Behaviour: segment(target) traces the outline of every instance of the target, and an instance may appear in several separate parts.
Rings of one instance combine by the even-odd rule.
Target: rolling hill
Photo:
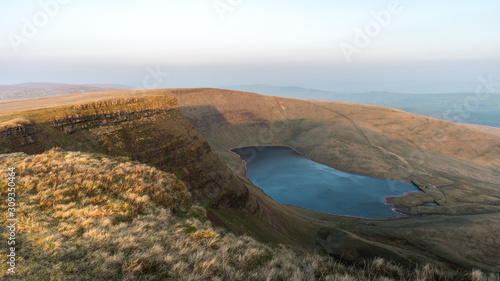
[[[35,155],[57,146],[66,150],[128,157],[173,174],[186,183],[193,198],[207,209],[207,218],[237,234],[246,234],[264,242],[291,244],[312,249],[319,245],[332,256],[343,257],[343,261],[356,263],[359,259],[380,257],[406,265],[432,263],[447,269],[478,268],[493,272],[498,271],[500,256],[499,224],[500,137],[497,133],[413,114],[390,108],[339,102],[312,101],[264,96],[252,93],[214,89],[164,89],[160,90],[106,92],[42,98],[33,100],[0,102],[0,148],[5,153],[20,151]],[[246,145],[290,145],[310,159],[343,171],[381,178],[418,182],[424,192],[391,199],[399,211],[413,216],[396,220],[372,220],[328,215],[276,203],[246,179],[242,161],[227,149]],[[437,202],[439,206],[424,206],[429,202]]]
[[[253,92],[265,95],[305,99],[348,102],[391,107],[412,113],[454,122],[500,127],[500,115],[498,109],[500,105],[500,94],[496,93],[481,93],[477,95],[473,93],[446,93],[424,94],[412,94],[381,92],[353,93],[341,93],[296,87],[279,87],[264,85],[236,85],[226,87],[230,89]]]
[[[115,91],[118,89],[109,87],[87,86],[65,85],[60,85],[48,87],[36,87],[38,84],[32,87],[12,87],[8,86],[4,87],[5,88],[0,87],[0,101],[3,100],[30,99],[35,98],[55,96],[75,94],[95,92],[111,91]]]

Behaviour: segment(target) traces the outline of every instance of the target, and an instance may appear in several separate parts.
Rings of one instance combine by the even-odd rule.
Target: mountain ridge
[[[159,90],[104,92],[27,100],[22,103],[15,101],[0,103],[0,120],[3,124],[4,131],[38,122],[44,126],[45,136],[35,136],[19,132],[18,144],[27,148],[36,137],[41,146],[31,153],[37,153],[43,149],[58,146],[73,150],[118,154],[155,165],[156,154],[153,149],[142,161],[137,149],[159,145],[168,135],[168,130],[174,130],[168,138],[182,151],[168,163],[174,163],[173,172],[188,183],[198,181],[188,176],[202,177],[198,186],[204,186],[203,178],[211,178],[225,187],[229,185],[228,193],[218,192],[222,197],[213,194],[208,203],[201,199],[208,212],[237,234],[248,234],[264,242],[285,243],[313,247],[319,238],[323,247],[332,255],[341,254],[349,249],[331,242],[340,237],[354,246],[348,256],[370,258],[384,254],[389,261],[402,254],[409,260],[420,263],[434,260],[445,266],[495,270],[496,251],[486,256],[478,254],[476,249],[490,251],[500,244],[495,235],[500,229],[499,224],[489,223],[499,211],[491,202],[499,203],[497,182],[498,178],[498,134],[388,108],[347,103],[311,101],[263,96],[259,94],[207,88],[195,89],[163,89]],[[399,211],[416,217],[395,221],[377,221],[328,215],[276,203],[245,178],[240,158],[226,150],[236,145],[290,145],[310,159],[344,171],[376,177],[403,180],[412,179],[422,185],[437,185],[421,193],[393,200]],[[201,151],[212,149],[225,164],[215,160],[217,155],[208,156],[208,162],[200,163],[190,147],[182,147],[183,143],[189,144],[198,136],[194,133],[176,143],[173,136],[186,135],[184,131],[194,131],[193,126],[199,133]],[[157,103],[162,101],[175,107],[161,121],[152,119],[157,113],[146,111],[158,109]],[[432,235],[457,225],[465,229],[442,240]],[[97,105],[108,99],[135,99],[136,102],[106,105],[104,109]],[[117,132],[111,135],[125,146],[109,146],[114,140],[104,137],[107,125]],[[221,189],[190,189],[196,199]],[[481,138],[487,142],[470,147],[470,136]],[[475,236],[492,242],[488,248],[477,242]],[[148,116],[127,117],[145,109]],[[478,227],[481,220],[481,231],[471,235],[469,231]],[[142,142],[141,138],[150,134],[153,142]],[[426,206],[422,204],[438,201],[441,206]],[[460,252],[455,251],[458,242],[463,245]],[[242,198],[233,202],[220,198]],[[122,120],[113,128],[113,119]],[[209,142],[206,146],[201,145],[204,139]],[[436,135],[434,129],[443,129]],[[184,160],[176,164],[175,158]],[[215,171],[218,177],[209,176]],[[392,229],[386,233],[380,229]]]
[[[253,92],[265,95],[317,100],[334,101],[339,101],[372,105],[385,106],[402,110],[407,112],[454,122],[500,127],[500,116],[497,109],[500,104],[500,94],[487,92],[476,93],[472,92],[440,93],[398,93],[394,92],[378,91],[354,93],[334,92],[297,87],[283,87],[264,85],[237,85],[224,88]]]
[[[119,156],[126,156],[161,169],[167,169],[186,181],[192,188],[193,197],[197,200],[213,199],[215,205],[245,205],[248,195],[245,188],[224,166],[212,152],[208,144],[203,140],[183,117],[174,98],[163,96],[150,96],[148,97],[102,100],[94,102],[19,113],[9,122],[0,123],[0,150],[4,153],[20,151],[32,154],[37,154],[54,147],[60,147],[66,150],[96,152]],[[216,170],[203,172],[204,166],[213,168]]]

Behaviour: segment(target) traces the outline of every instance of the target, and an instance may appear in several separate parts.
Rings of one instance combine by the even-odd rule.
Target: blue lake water
[[[411,184],[397,181],[384,180],[342,172],[307,159],[288,147],[245,147],[233,149],[243,160],[247,161],[247,178],[277,202],[296,206],[325,213],[340,215],[345,215],[368,218],[395,218],[402,216],[392,211],[393,206],[384,204],[385,197],[396,196],[419,190]]]

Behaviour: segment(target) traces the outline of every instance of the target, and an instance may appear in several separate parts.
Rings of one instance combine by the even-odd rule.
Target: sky
[[[491,76],[500,82],[500,1],[431,0],[361,0],[351,1],[329,0],[147,0],[140,1],[122,0],[36,0],[12,1],[0,0],[0,84],[12,84],[25,82],[53,82],[77,84],[94,83],[111,83],[129,85],[140,88],[197,87],[223,87],[231,85],[260,84],[279,86],[296,86],[340,92],[386,91],[412,93],[473,92],[479,82],[477,78]]]

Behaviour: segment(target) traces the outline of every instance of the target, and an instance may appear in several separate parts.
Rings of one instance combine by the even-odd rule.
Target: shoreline
[[[392,199],[390,198],[400,198],[407,197],[415,193],[424,193],[423,191],[419,190],[418,191],[414,191],[408,192],[398,196],[391,196],[385,197],[384,202],[384,204],[389,205],[395,206],[399,206],[400,205],[391,204],[387,201],[390,200]]]
[[[391,198],[397,198],[406,197],[410,196],[415,193],[423,193],[423,190],[415,190],[396,196],[389,196],[384,198],[384,205],[392,206],[391,211],[397,214],[401,215],[401,217],[391,218],[369,218],[347,215],[333,214],[312,210],[307,209],[299,206],[287,204],[282,205],[286,205],[301,208],[305,210],[316,212],[322,214],[360,219],[375,220],[386,220],[407,218],[412,216],[396,211],[397,207],[403,207],[405,206],[390,203]],[[243,163],[243,165],[245,172],[245,178],[247,173],[247,165],[248,161],[242,159],[240,155],[232,150],[243,148],[262,147],[283,147],[291,149],[302,157],[309,160],[336,170],[343,172],[327,165],[317,162],[306,157],[301,153],[294,148],[290,146],[284,145],[246,145],[242,146],[237,146],[226,150],[237,155]],[[407,183],[411,184],[413,182],[410,180],[397,180],[372,177],[371,178],[389,181],[395,181]],[[262,188],[259,187],[253,184],[258,188],[265,194],[267,195]],[[272,198],[270,198],[274,201],[280,204],[282,204],[278,202]],[[358,175],[362,176],[371,177],[365,175]],[[246,178],[251,182],[251,179]],[[359,174],[349,173],[355,175]]]
[[[406,207],[402,205],[392,204],[388,201],[391,201],[392,198],[401,198],[411,196],[412,194],[419,193],[426,193],[420,190],[418,190],[416,191],[408,192],[398,196],[393,196],[385,197],[384,200],[384,204],[389,206],[393,206],[394,208],[390,209],[394,212],[402,215],[407,217],[411,217],[411,215],[404,214],[400,212],[397,211],[397,208],[400,207],[406,208]]]
[[[279,144],[275,145],[248,145],[238,146],[231,148],[227,149],[227,151],[231,152],[239,156],[241,160],[246,162],[245,160],[241,159],[241,155],[240,157],[236,152],[234,152],[230,150],[242,148],[259,147],[283,147],[291,149],[302,157],[309,160],[314,162],[328,167],[335,170],[354,175],[363,176],[381,180],[392,181],[402,182],[412,184],[411,179],[398,179],[400,180],[395,179],[381,178],[362,174],[352,173],[354,172],[340,170],[334,167],[332,167],[328,165],[311,159],[307,157],[293,147],[286,145],[282,145]],[[246,170],[246,165],[245,168]]]
[[[244,162],[245,176],[246,178],[247,170],[247,163],[249,162],[241,158],[241,157],[238,153],[231,151],[233,150],[242,148],[259,147],[284,147],[288,148],[292,150],[298,154],[302,157],[308,159],[308,158],[294,148],[290,146],[284,145],[245,145],[243,146],[239,146],[227,149],[227,151],[236,154],[240,159],[240,160]]]
[[[243,148],[258,147],[285,147],[290,149],[297,153],[301,156],[312,161],[314,161],[306,157],[301,153],[294,148],[290,146],[284,145],[245,145],[243,146],[239,146],[227,149],[229,150],[227,151],[233,152],[231,151],[231,150]],[[235,153],[236,154],[238,153],[232,152]]]

